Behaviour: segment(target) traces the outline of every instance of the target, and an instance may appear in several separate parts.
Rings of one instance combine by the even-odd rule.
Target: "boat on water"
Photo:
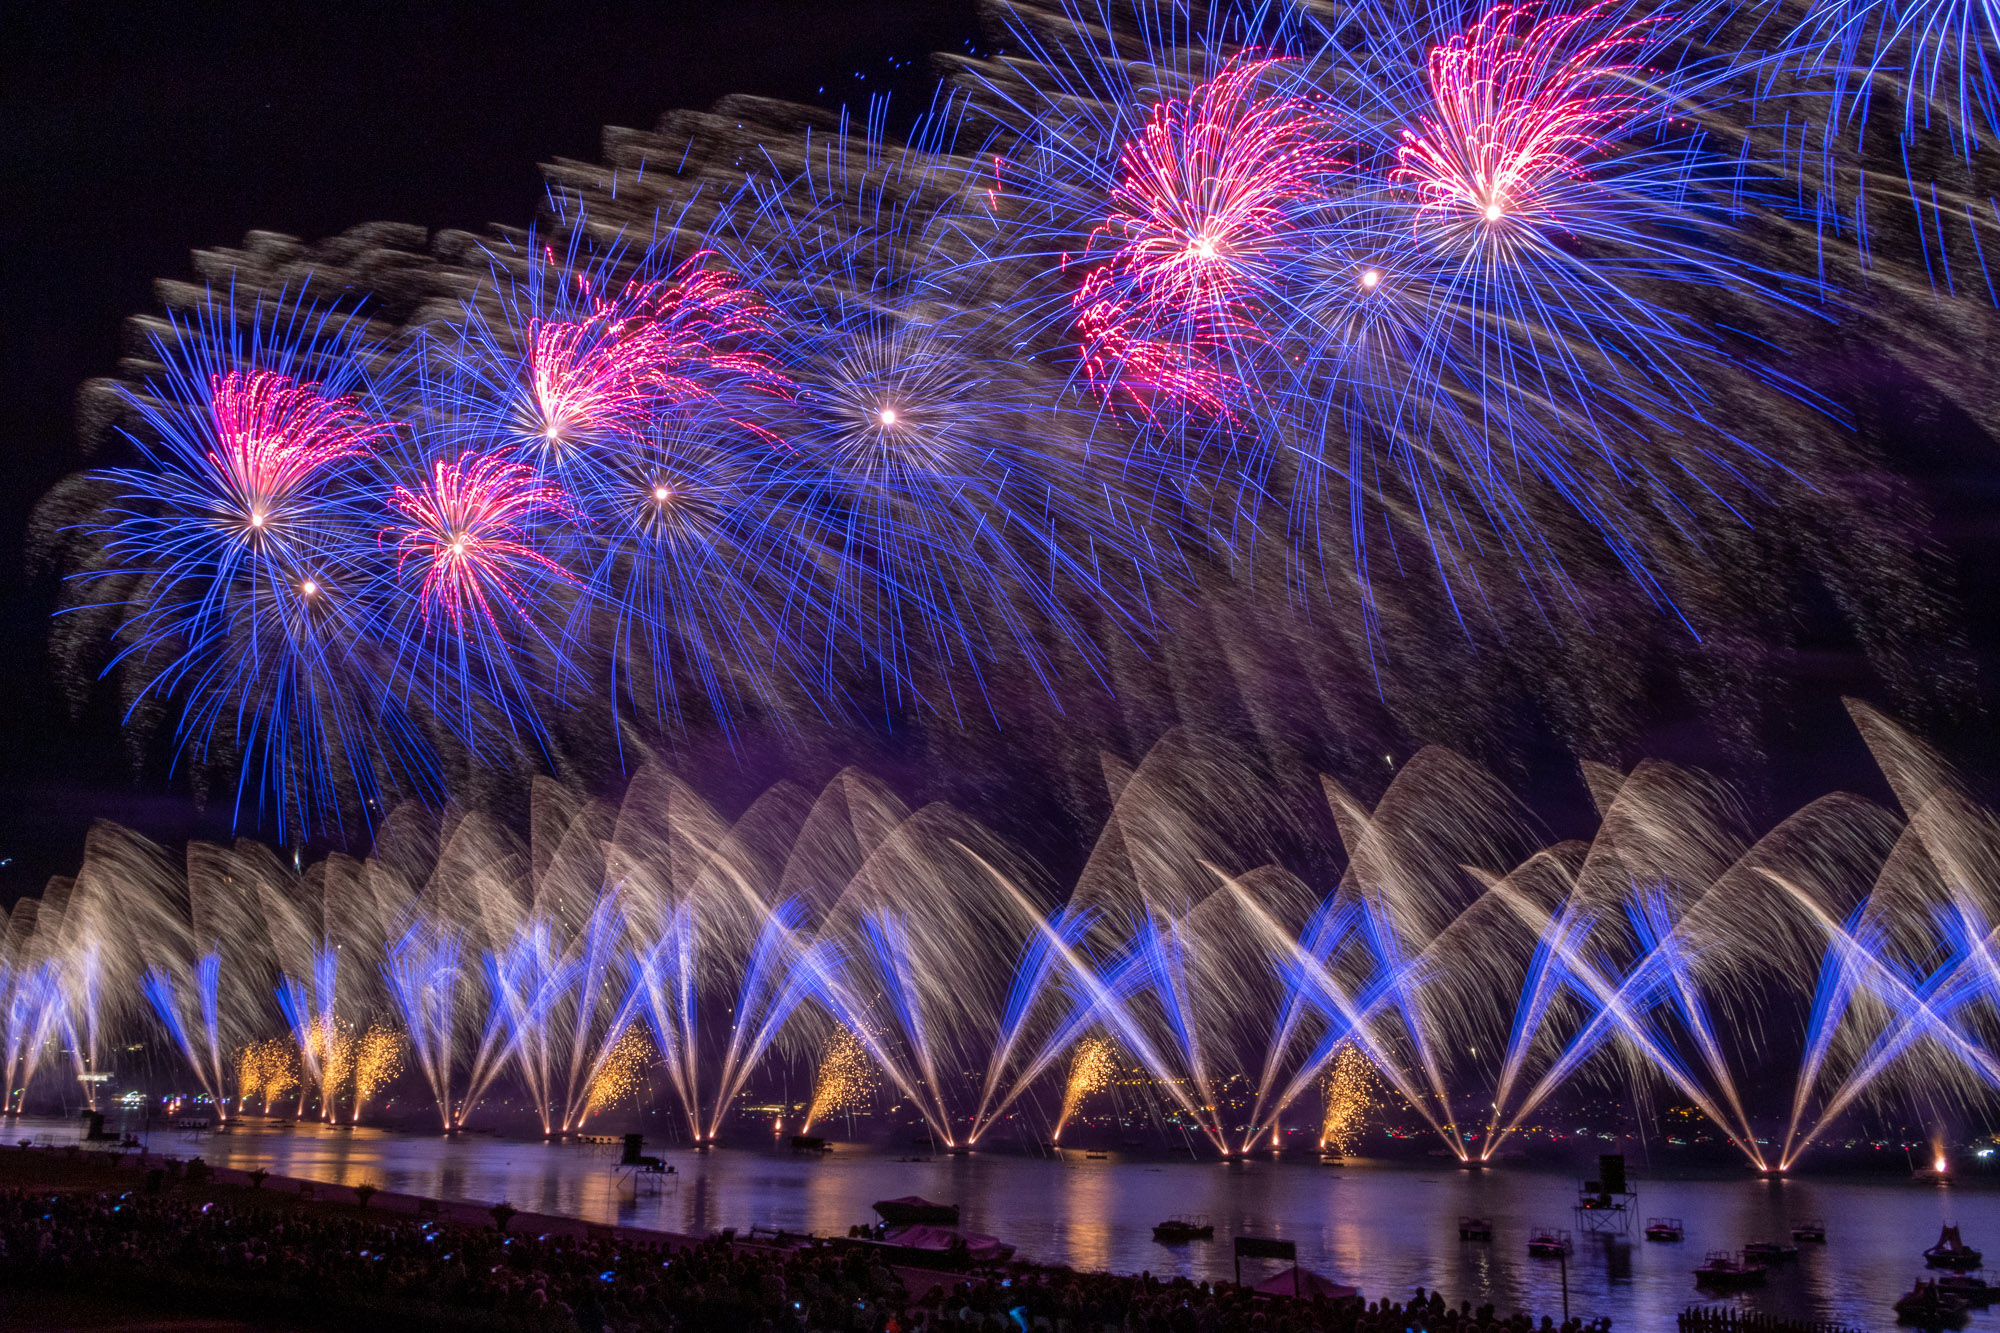
[[[1893,1303],[1899,1322],[1934,1328],[1963,1323],[1968,1304],[1963,1298],[1941,1289],[1939,1282],[1917,1279],[1912,1290]]]
[[[1572,1251],[1571,1233],[1567,1230],[1549,1229],[1539,1229],[1532,1234],[1528,1243],[1528,1252],[1531,1257],[1548,1258],[1567,1258]]]
[[[1663,1217],[1653,1217],[1648,1220],[1643,1232],[1645,1240],[1655,1242],[1676,1243],[1685,1239],[1683,1219]]]
[[[1194,1215],[1177,1215],[1153,1227],[1153,1238],[1160,1244],[1183,1244],[1197,1240],[1208,1240],[1213,1238],[1214,1230],[1213,1224],[1206,1216]]]
[[[1739,1289],[1744,1287],[1762,1285],[1766,1277],[1765,1266],[1738,1252],[1733,1254],[1726,1250],[1713,1250],[1707,1254],[1702,1264],[1694,1270],[1697,1285],[1718,1289]]]
[[[1743,1253],[1746,1259],[1766,1264],[1795,1260],[1799,1252],[1797,1245],[1771,1241],[1759,1241],[1746,1244]]]
[[[1943,1224],[1938,1242],[1923,1251],[1928,1267],[1962,1271],[1977,1268],[1982,1264],[1982,1252],[1964,1243],[1957,1224]]]
[[[887,1264],[946,1271],[962,1271],[973,1266],[1004,1263],[1013,1256],[1016,1248],[989,1235],[961,1232],[953,1228],[921,1224],[878,1228],[878,1234],[851,1239],[845,1244],[863,1246]]]
[[[1491,1241],[1493,1236],[1493,1226],[1490,1219],[1467,1216],[1461,1216],[1459,1220],[1459,1232],[1461,1240]]]
[[[1791,1235],[1794,1242],[1824,1244],[1826,1241],[1826,1227],[1823,1220],[1811,1219],[1794,1224],[1791,1228]]]
[[[1969,1273],[1951,1273],[1936,1279],[1936,1286],[1941,1290],[1966,1301],[1969,1307],[1983,1308],[2000,1298],[2000,1288],[1982,1276]]]
[[[960,1211],[958,1205],[935,1202],[913,1195],[874,1202],[872,1206],[885,1226],[894,1227],[918,1225],[954,1226],[959,1222]]]

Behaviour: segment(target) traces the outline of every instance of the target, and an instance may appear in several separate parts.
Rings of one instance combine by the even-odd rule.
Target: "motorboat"
[[[959,1222],[960,1211],[957,1205],[934,1202],[915,1195],[874,1202],[872,1206],[885,1225],[892,1227],[917,1225],[954,1226]]]
[[[1733,1254],[1726,1250],[1713,1250],[1707,1254],[1702,1264],[1695,1269],[1696,1285],[1720,1289],[1737,1289],[1764,1284],[1766,1276],[1765,1266],[1738,1252]]]
[[[1209,1240],[1213,1238],[1214,1230],[1213,1224],[1206,1216],[1186,1215],[1178,1215],[1154,1226],[1153,1237],[1156,1242],[1170,1245],[1187,1243],[1198,1240]]]
[[[1759,1241],[1746,1244],[1743,1251],[1746,1259],[1765,1264],[1788,1261],[1796,1259],[1799,1251],[1797,1245],[1771,1241]]]
[[[2000,1287],[1988,1281],[1982,1276],[1969,1273],[1951,1273],[1936,1279],[1936,1285],[1940,1290],[1963,1299],[1971,1307],[1983,1308],[2000,1298]]]
[[[1539,1229],[1532,1234],[1527,1245],[1530,1257],[1566,1259],[1572,1251],[1571,1235],[1567,1230]]]
[[[1917,1279],[1911,1291],[1893,1303],[1899,1322],[1916,1324],[1921,1327],[1934,1328],[1963,1323],[1968,1305],[1963,1298],[1941,1289],[1937,1282]]]

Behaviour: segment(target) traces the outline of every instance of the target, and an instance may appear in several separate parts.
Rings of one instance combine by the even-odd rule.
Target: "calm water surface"
[[[873,1200],[912,1193],[961,1204],[963,1228],[1001,1236],[1027,1259],[1103,1270],[1229,1277],[1232,1234],[1293,1239],[1304,1265],[1377,1296],[1434,1287],[1450,1298],[1554,1314],[1561,1305],[1559,1264],[1526,1256],[1528,1232],[1541,1226],[1575,1228],[1575,1174],[1516,1167],[1471,1174],[1450,1167],[1358,1161],[1332,1167],[1304,1161],[1196,1162],[975,1155],[913,1162],[857,1149],[818,1158],[738,1148],[664,1154],[679,1174],[622,1198],[615,1149],[471,1137],[450,1141],[366,1130],[333,1132],[307,1126],[286,1130],[253,1128],[222,1137],[153,1131],[153,1151],[206,1157],[212,1163],[453,1199],[512,1202],[517,1208],[690,1233],[753,1225],[833,1235],[869,1218]],[[1922,1269],[1920,1253],[1948,1220],[2000,1262],[2000,1192],[1964,1184],[1946,1189],[1899,1180],[1638,1179],[1637,1220],[1629,1239],[1579,1235],[1567,1273],[1572,1311],[1612,1317],[1619,1329],[1672,1329],[1676,1313],[1692,1302],[1723,1303],[1696,1293],[1691,1272],[1707,1250],[1788,1237],[1793,1220],[1825,1219],[1829,1241],[1774,1269],[1767,1288],[1735,1299],[1757,1308],[1875,1330],[1894,1327],[1893,1301]],[[1169,1248],[1151,1241],[1153,1223],[1187,1212],[1205,1214],[1217,1225],[1215,1242]],[[1647,1244],[1637,1232],[1649,1215],[1684,1219],[1685,1244]],[[1492,1243],[1460,1242],[1457,1220],[1467,1214],[1493,1219]],[[1969,1328],[2000,1330],[2000,1309],[1974,1315]],[[67,1139],[75,1123],[36,1127]]]

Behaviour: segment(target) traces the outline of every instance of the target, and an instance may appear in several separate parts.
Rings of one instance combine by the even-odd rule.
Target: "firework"
[[[784,454],[767,427],[749,415],[664,416],[616,447],[588,447],[569,459],[559,473],[573,486],[573,518],[562,551],[582,590],[562,628],[565,651],[606,664],[613,709],[656,726],[687,729],[705,713],[727,732],[746,709],[787,717],[802,692],[800,658],[779,609],[789,599],[815,605],[814,583],[821,576],[783,466]]]
[[[1817,0],[1788,39],[1803,71],[1832,82],[1826,129],[1830,141],[1862,126],[1877,90],[1891,92],[1891,102],[1902,104],[1902,135],[1907,143],[1925,132],[1943,131],[1959,154],[1969,159],[2000,130],[2000,84],[1996,84],[1994,49],[2000,42],[2000,14],[1987,0],[1920,0],[1916,3],[1888,4],[1875,0]]]
[[[800,1132],[809,1132],[815,1122],[839,1113],[864,1108],[870,1101],[877,1083],[878,1074],[867,1045],[851,1028],[843,1027],[834,1034],[821,1053],[815,1075],[813,1092]]]
[[[1576,14],[1540,11],[1533,5],[1502,5],[1484,14],[1473,27],[1431,48],[1427,73],[1432,105],[1404,130],[1391,180],[1414,191],[1419,202],[1415,226],[1443,249],[1473,249],[1512,226],[1546,227],[1563,219],[1566,184],[1589,179],[1592,162],[1660,112],[1644,85],[1649,71],[1630,58],[1649,46],[1649,30],[1669,21],[1658,15],[1611,27],[1602,4]]]
[[[457,1054],[455,1039],[460,1019],[458,999],[462,984],[460,936],[455,932],[427,928],[421,921],[388,945],[382,970],[392,1001],[402,1019],[418,1064],[431,1088],[445,1129],[452,1127],[453,1077]]]
[[[269,1115],[272,1107],[300,1087],[300,1064],[298,1047],[282,1038],[272,1038],[256,1044],[253,1049],[260,1052],[256,1062],[262,1077],[260,1088],[263,1114]]]
[[[1116,1045],[1106,1038],[1093,1035],[1079,1044],[1073,1053],[1056,1126],[1052,1138],[1059,1141],[1063,1129],[1078,1110],[1085,1099],[1106,1089],[1118,1071]]]
[[[155,336],[155,352],[164,369],[130,404],[136,421],[132,438],[148,465],[102,473],[103,513],[86,531],[100,554],[79,579],[116,582],[124,606],[111,668],[127,678],[132,706],[177,706],[176,746],[203,765],[214,745],[242,753],[233,782],[237,806],[252,798],[287,827],[309,827],[350,796],[375,797],[384,781],[426,778],[432,760],[360,644],[369,576],[367,543],[357,539],[350,475],[386,445],[393,427],[370,411],[367,373],[375,352],[352,325],[330,315],[268,315],[260,304],[247,324],[237,319],[232,293],[211,296],[195,315]]]
[[[338,1020],[332,1027],[314,1026],[301,1052],[302,1062],[319,1071],[317,1081],[322,1119],[333,1121],[336,1117],[336,1105],[340,1096],[348,1090],[356,1065],[358,1043],[352,1025],[345,1020]]]
[[[218,1121],[228,1117],[220,1032],[219,991],[222,958],[219,951],[207,954],[195,963],[184,983],[193,997],[184,996],[182,981],[160,967],[147,970],[140,988],[217,1111]]]
[[[623,943],[629,923],[620,893],[579,878],[512,927],[509,937],[486,957],[490,1009],[478,1064],[458,1114],[461,1123],[509,1058],[531,1094],[546,1135],[571,1132],[580,1121],[597,1073],[631,1023],[641,995],[627,982],[639,965]],[[590,861],[562,869],[588,874]]]
[[[698,251],[675,264],[666,247],[630,249],[621,241],[593,249],[582,218],[567,218],[561,254],[546,240],[531,236],[518,248],[497,249],[490,254],[498,309],[470,302],[443,342],[425,351],[437,390],[433,406],[448,427],[479,440],[498,439],[559,471],[587,446],[616,446],[648,432],[663,414],[726,406],[736,393],[783,393],[787,380],[767,354],[768,309],[737,275]]]
[[[752,247],[774,268],[771,289],[797,391],[769,420],[784,446],[774,457],[781,495],[809,564],[790,565],[782,642],[795,643],[823,689],[839,685],[959,715],[969,695],[986,695],[989,671],[1024,672],[1053,692],[1058,661],[1071,656],[1093,671],[1102,657],[1092,619],[1128,626],[1143,616],[1142,585],[1161,561],[1142,525],[1155,484],[1147,461],[1101,430],[1094,409],[1069,394],[1060,376],[995,361],[987,352],[988,317],[949,285],[951,242],[934,217],[966,183],[961,170],[933,154],[955,132],[957,108],[948,102],[906,148],[885,142],[879,123],[809,142],[804,169],[747,189],[735,204],[747,219],[743,239],[718,245]]]
[[[1808,299],[1811,285],[1729,259],[1724,229],[1754,191],[1739,160],[1709,149],[1698,124],[1729,97],[1730,68],[1683,54],[1684,21],[1602,5],[1495,5],[1461,29],[1443,7],[1373,7],[1353,20],[1371,35],[1361,57],[1337,38],[1277,15],[1177,20],[1146,10],[1128,35],[1146,50],[1147,82],[1135,81],[1127,47],[1088,40],[1057,47],[1025,25],[1013,34],[1031,57],[982,87],[1020,137],[997,171],[977,271],[1004,294],[1034,347],[1062,290],[1084,336],[1083,375],[1102,389],[1122,360],[1146,396],[1184,409],[1153,429],[1181,458],[1211,530],[1238,543],[1281,528],[1288,571],[1309,596],[1348,579],[1365,635],[1380,633],[1375,547],[1415,539],[1455,620],[1503,580],[1523,583],[1531,602],[1573,600],[1579,571],[1606,556],[1659,608],[1675,608],[1662,574],[1689,530],[1669,515],[1706,495],[1745,491],[1773,461],[1709,424],[1709,385],[1726,354],[1705,329],[1656,297],[1661,289],[1731,290],[1781,305]],[[1081,34],[1100,17],[1080,5],[1070,13]],[[1325,567],[1345,553],[1352,573]],[[1596,553],[1569,535],[1580,524]]]
[[[1357,1047],[1350,1043],[1343,1044],[1322,1082],[1323,1114],[1319,1145],[1322,1149],[1347,1154],[1354,1152],[1371,1116],[1381,1108],[1381,1085],[1371,1062]]]
[[[1238,363],[1260,345],[1307,210],[1330,195],[1349,166],[1321,111],[1309,99],[1269,89],[1273,74],[1285,72],[1283,61],[1243,59],[1187,95],[1152,105],[1137,136],[1122,146],[1109,209],[1077,263],[1084,266],[1073,302],[1084,374],[1099,394],[1124,397],[1151,417],[1163,406],[1222,416],[1246,388]]]
[[[0,1048],[13,1102],[50,1088],[43,1058],[83,1027],[79,957],[96,954],[113,1050],[157,1020],[203,1093],[219,1087],[215,1050],[234,1050],[235,1101],[272,1105],[297,1083],[327,1117],[378,1101],[406,1038],[380,1017],[358,1033],[347,1017],[377,980],[444,967],[488,1001],[477,1042],[430,1043],[462,1126],[498,1084],[539,1103],[553,1135],[630,1095],[656,1049],[697,1139],[716,1140],[745,1086],[777,1083],[773,1052],[819,1049],[809,1123],[883,1098],[948,1144],[976,1142],[1026,1094],[1054,1093],[1067,1121],[1109,1080],[1133,1086],[1226,1157],[1267,1141],[1317,1093],[1327,1146],[1341,1147],[1386,1103],[1422,1119],[1450,1152],[1493,1155],[1568,1092],[1590,1084],[1664,1088],[1760,1168],[1787,1169],[1861,1104],[1910,1096],[1978,1104],[1999,1090],[2000,896],[1991,877],[1946,869],[2000,863],[2000,827],[1920,745],[1858,705],[1854,713],[1903,809],[1830,796],[1753,839],[1737,800],[1715,780],[1662,763],[1585,771],[1601,820],[1591,844],[1544,844],[1520,801],[1470,761],[1433,747],[1400,767],[1377,802],[1325,787],[1338,847],[1322,846],[1220,748],[1178,742],[1109,774],[1119,799],[1083,871],[1060,908],[1029,892],[1035,872],[988,832],[934,805],[914,812],[851,770],[809,801],[785,783],[732,822],[657,770],[633,785],[618,811],[544,785],[525,849],[474,814],[438,841],[433,824],[399,812],[367,867],[335,857],[304,872],[312,893],[287,894],[294,872],[250,847],[196,851],[182,880],[124,838],[94,837],[83,875],[15,908],[0,939]],[[1781,1138],[1755,1099],[1773,1070],[1788,1070],[1791,1114]],[[221,984],[273,955],[282,967],[277,1007],[255,989]],[[430,939],[487,938],[482,958],[426,952],[406,934],[413,916]],[[1284,863],[1345,866],[1324,895]],[[435,1028],[445,1012],[428,1000],[411,1010]],[[283,1021],[293,1035],[240,1042]],[[188,963],[191,938],[217,941]]]
[[[786,672],[782,653],[768,652],[775,620],[767,604],[785,578],[783,507],[769,483],[771,437],[756,421],[768,402],[789,392],[789,381],[768,354],[770,311],[740,277],[701,250],[675,262],[670,227],[659,245],[590,247],[585,219],[567,218],[561,250],[534,238],[490,254],[497,302],[468,303],[461,321],[427,339],[411,358],[419,418],[440,438],[477,452],[498,451],[534,472],[508,488],[518,496],[540,495],[533,541],[516,534],[505,577],[572,589],[559,616],[542,623],[551,606],[493,605],[523,632],[497,637],[490,622],[481,629],[489,644],[455,662],[449,641],[427,640],[414,655],[473,705],[456,712],[465,729],[479,730],[475,712],[524,715],[534,729],[541,697],[566,690],[610,700],[613,720],[627,711],[655,725],[682,726],[688,695],[703,699],[725,727],[741,709],[773,707]],[[594,673],[609,667],[608,689]]]
[[[1583,548],[1562,533],[1572,525],[1658,607],[1672,610],[1680,593],[1663,579],[1687,530],[1659,517],[1709,494],[1742,493],[1785,467],[1714,422],[1712,389],[1726,360],[1780,397],[1793,390],[1782,378],[1731,352],[1682,312],[1686,300],[1724,291],[1779,308],[1812,300],[1811,284],[1732,257],[1727,228],[1759,188],[1726,145],[1711,146],[1699,126],[1732,96],[1726,64],[1689,58],[1678,39],[1694,21],[1612,5],[1502,4],[1455,31],[1431,16],[1385,29],[1393,40],[1378,74],[1332,80],[1328,95],[1350,109],[1369,185],[1316,225],[1292,337],[1307,437],[1341,441],[1339,454],[1307,449],[1291,485],[1294,540],[1311,552],[1338,533],[1373,599],[1369,530],[1415,533],[1445,586],[1469,592],[1500,550],[1537,597],[1569,596]],[[1326,504],[1344,490],[1348,518]]]
[[[355,1043],[352,1059],[353,1081],[353,1100],[350,1112],[350,1123],[357,1123],[368,1100],[386,1088],[402,1070],[409,1041],[402,1031],[377,1019],[371,1022]]]
[[[1178,724],[1235,734],[1277,766],[1362,765],[1419,737],[1497,740],[1532,710],[1582,753],[1626,746],[1642,682],[1673,669],[1734,710],[1723,731],[1754,734],[1750,681],[1776,675],[1792,629],[1772,608],[1800,568],[1893,626],[1858,634],[1893,690],[1940,698],[1917,648],[1949,638],[1903,506],[1847,503],[1874,466],[1819,401],[1776,375],[1807,308],[1831,338],[1860,314],[1825,301],[1813,248],[1797,243],[1801,190],[1761,164],[1806,96],[1750,126],[1739,100],[1768,70],[1715,3],[1372,4],[1331,12],[1288,4],[1069,4],[1016,15],[1003,62],[964,61],[903,144],[868,124],[697,137],[680,169],[563,170],[543,227],[479,240],[440,234],[430,298],[385,289],[375,240],[315,251],[323,280],[257,246],[202,262],[237,267],[244,298],[168,287],[177,312],[121,412],[139,461],[64,484],[35,523],[39,555],[74,574],[56,646],[75,703],[107,664],[137,740],[164,718],[176,759],[206,791],[234,787],[242,818],[341,837],[406,795],[442,796],[441,774],[538,767],[607,774],[660,747],[815,765],[876,745],[952,757],[963,790],[1046,766],[1045,813],[1082,827],[1095,800],[1094,751],[1139,749]],[[511,493],[548,497],[484,563],[455,560],[438,467],[502,458],[532,474]],[[351,297],[373,324],[318,310]]]
[[[282,1038],[273,1037],[250,1043],[239,1051],[237,1068],[239,1106],[247,1111],[254,1100],[261,1103],[261,1112],[268,1114],[272,1106],[294,1090],[298,1083],[297,1051],[293,1044]]]
[[[33,965],[0,965],[0,1074],[6,1081],[0,1088],[0,1111],[19,1112],[49,1039],[59,1030],[64,1014],[57,970],[49,960]]]
[[[255,1043],[239,1051],[237,1059],[237,1100],[240,1107],[247,1109],[253,1101],[262,1094],[266,1085],[267,1074],[261,1052]]]
[[[635,1026],[629,1028],[610,1046],[592,1079],[578,1120],[579,1124],[593,1114],[622,1105],[637,1102],[645,1085],[645,1074],[655,1061],[654,1051],[643,1030]]]
[[[282,974],[276,996],[291,1033],[301,1072],[295,1114],[303,1117],[308,1093],[318,1093],[320,1119],[335,1122],[337,1101],[348,1088],[356,1054],[356,1036],[353,1023],[337,1013],[341,952],[324,941],[309,952],[306,980]]]
[[[437,621],[451,635],[464,635],[475,612],[491,632],[501,633],[503,619],[532,624],[537,618],[528,605],[531,585],[541,580],[566,581],[568,573],[527,541],[539,524],[564,518],[570,507],[562,491],[540,480],[530,467],[505,456],[466,453],[453,460],[434,460],[425,487],[399,487],[389,501],[406,525],[394,531],[400,564],[422,578],[417,601],[427,625]]]

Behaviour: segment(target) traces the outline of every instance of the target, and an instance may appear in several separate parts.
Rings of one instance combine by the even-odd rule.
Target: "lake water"
[[[1778,1183],[1745,1176],[1638,1181],[1633,1233],[1618,1239],[1582,1234],[1573,1215],[1578,1174],[1521,1166],[1466,1173],[1450,1165],[1353,1160],[1339,1166],[1269,1158],[1234,1164],[1135,1158],[1027,1157],[997,1153],[909,1161],[857,1147],[821,1157],[741,1148],[663,1153],[678,1174],[621,1198],[616,1149],[474,1136],[447,1140],[370,1130],[332,1131],[311,1125],[290,1129],[251,1127],[223,1137],[153,1130],[151,1150],[340,1184],[372,1183],[390,1189],[687,1233],[756,1226],[829,1234],[870,1219],[873,1200],[910,1194],[961,1204],[963,1229],[998,1235],[1027,1259],[1112,1271],[1230,1277],[1233,1234],[1292,1239],[1304,1265],[1375,1297],[1434,1287],[1450,1298],[1553,1314],[1561,1308],[1561,1267],[1525,1253],[1530,1230],[1557,1226],[1579,1232],[1567,1270],[1571,1309],[1585,1316],[1611,1315],[1619,1329],[1665,1330],[1689,1303],[1722,1304],[1697,1292],[1691,1272],[1707,1251],[1788,1238],[1794,1220],[1824,1219],[1829,1240],[1774,1268],[1766,1289],[1733,1299],[1756,1308],[1875,1330],[1894,1327],[1891,1304],[1923,1269],[1920,1253],[1949,1221],[2000,1263],[2000,1190],[1962,1183],[1946,1188],[1895,1178],[1796,1178]],[[1175,1214],[1206,1214],[1216,1225],[1215,1241],[1168,1248],[1151,1240],[1151,1225]],[[1686,1226],[1685,1244],[1646,1243],[1638,1232],[1648,1216],[1677,1216]],[[23,1119],[7,1137],[73,1137],[77,1123]],[[1460,1215],[1491,1218],[1491,1243],[1460,1241]],[[1969,1325],[2000,1330],[2000,1305]]]

